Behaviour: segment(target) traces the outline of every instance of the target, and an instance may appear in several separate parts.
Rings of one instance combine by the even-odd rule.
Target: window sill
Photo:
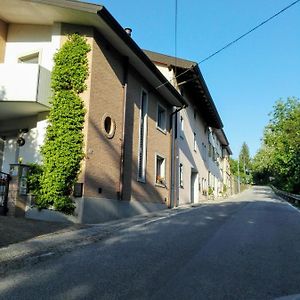
[[[145,185],[146,181],[145,179],[137,178],[137,182],[142,183],[144,183]]]
[[[163,188],[167,188],[167,186],[163,184],[157,183],[155,183],[155,186]]]
[[[162,133],[166,135],[167,132],[166,129],[163,129],[158,126],[156,126],[156,129]]]

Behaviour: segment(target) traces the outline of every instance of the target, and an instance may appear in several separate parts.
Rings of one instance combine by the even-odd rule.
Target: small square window
[[[40,53],[41,52],[33,52],[35,53],[31,53],[18,58],[18,63],[34,64],[38,64],[39,63]]]
[[[166,130],[166,125],[167,121],[166,123],[167,116],[166,109],[160,105],[158,105],[157,108],[157,127],[163,131],[165,132]]]
[[[164,185],[164,186],[166,185],[165,174],[165,158],[162,157],[158,155],[156,155],[156,184]]]

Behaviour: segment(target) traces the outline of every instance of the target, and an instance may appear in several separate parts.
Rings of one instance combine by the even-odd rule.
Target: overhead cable
[[[300,0],[296,0],[289,5],[279,11],[273,15],[257,25],[248,31],[232,41],[227,44],[218,50],[211,54],[194,65],[176,76],[174,76],[171,80],[167,81],[156,87],[157,90],[171,81],[178,78],[192,69],[197,65],[199,65],[215,56],[229,47],[236,43],[240,40],[267,23],[281,14],[293,6],[300,2]]]

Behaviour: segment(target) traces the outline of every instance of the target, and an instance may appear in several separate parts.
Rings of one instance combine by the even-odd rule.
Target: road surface
[[[290,296],[282,299],[300,299],[292,295],[300,294],[300,212],[279,199],[266,187],[254,187],[237,198],[213,204],[204,204],[187,211],[183,210],[176,214],[151,221],[117,232],[105,240],[94,243],[54,257],[50,257],[44,261],[13,272],[0,279],[0,299],[173,299],[273,299]]]

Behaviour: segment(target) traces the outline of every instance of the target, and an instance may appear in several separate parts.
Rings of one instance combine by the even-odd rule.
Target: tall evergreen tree
[[[250,181],[250,180],[251,160],[249,148],[246,142],[245,141],[242,145],[241,150],[239,154],[239,166],[241,178],[243,183],[249,183]]]

